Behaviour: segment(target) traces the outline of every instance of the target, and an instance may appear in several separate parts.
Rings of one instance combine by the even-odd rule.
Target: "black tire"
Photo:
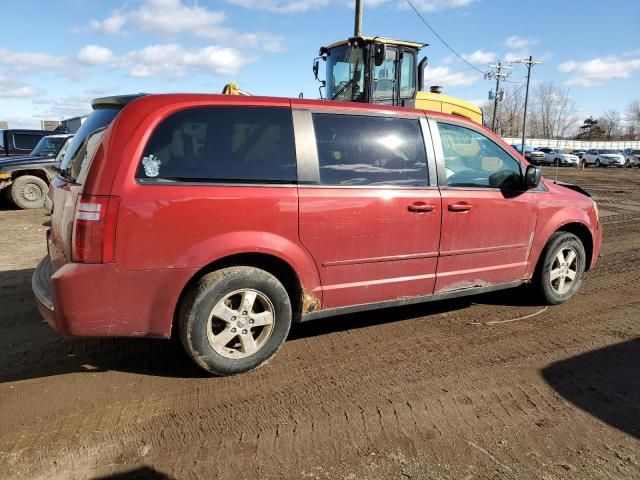
[[[560,167],[560,160],[556,158],[554,161],[554,166],[556,167]]]
[[[10,198],[14,205],[22,209],[31,209],[44,207],[45,200],[48,190],[48,186],[45,181],[38,177],[30,175],[23,175],[15,179],[11,185],[10,190]]]
[[[602,166],[601,165],[600,159],[596,159],[595,165],[597,168]]]
[[[538,291],[543,301],[550,305],[560,304],[571,298],[580,287],[586,266],[586,256],[583,244],[578,237],[570,233],[561,231],[553,234],[549,240],[540,258],[533,280],[533,285]],[[557,256],[564,249],[571,249],[576,253],[575,262],[575,278],[566,292],[559,293],[554,287],[551,280],[551,271]]]
[[[626,166],[627,168],[631,168],[632,167],[629,160],[626,161]]]
[[[241,373],[260,367],[274,356],[286,340],[292,322],[292,307],[287,291],[278,279],[264,270],[246,266],[225,268],[206,275],[201,279],[187,296],[182,304],[179,321],[179,330],[182,343],[187,352],[198,366],[215,375],[223,376]],[[209,339],[210,317],[213,308],[227,296],[242,289],[248,289],[258,292],[268,299],[273,310],[273,321],[272,330],[262,346],[255,353],[239,358],[230,358],[216,351]],[[240,333],[221,348],[225,349],[234,342],[240,346]],[[258,331],[250,335],[262,335]]]
[[[580,164],[582,168],[583,169],[585,169],[589,166],[585,163],[587,162],[583,160],[581,160],[581,164]]]

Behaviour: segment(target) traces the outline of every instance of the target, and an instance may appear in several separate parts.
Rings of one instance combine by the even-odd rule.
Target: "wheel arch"
[[[577,236],[584,246],[586,258],[585,261],[585,271],[589,270],[592,264],[594,248],[594,239],[587,223],[580,220],[568,220],[568,221],[550,228],[540,237],[544,238],[544,242],[536,242],[536,244],[532,249],[529,266],[527,274],[527,278],[531,278],[537,270],[539,266],[550,240],[553,235],[558,232],[565,232],[573,234]]]
[[[48,185],[50,184],[50,180],[45,171],[41,169],[26,168],[28,169],[23,169],[15,170],[11,172],[12,180],[13,181],[22,176],[29,175],[37,177],[44,181]]]
[[[202,277],[214,271],[235,266],[248,266],[264,270],[273,275],[282,282],[290,297],[293,314],[293,322],[299,322],[303,312],[309,312],[320,308],[321,300],[312,292],[306,288],[295,269],[289,262],[278,256],[271,253],[259,252],[244,252],[227,255],[212,261],[194,273],[184,286],[179,296],[172,320],[171,334],[173,338],[177,331],[181,306],[188,294]]]

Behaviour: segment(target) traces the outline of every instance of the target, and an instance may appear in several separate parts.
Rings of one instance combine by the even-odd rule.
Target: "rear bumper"
[[[32,287],[39,310],[48,323],[60,334],[69,337],[92,337],[129,336],[166,338],[170,336],[174,313],[183,289],[195,271],[190,269],[162,269],[121,272],[112,264],[87,264],[67,263],[54,272],[48,255],[40,263],[32,276]]]
[[[35,269],[32,278],[32,288],[35,298],[37,306],[41,314],[50,325],[55,329],[55,315],[51,287],[51,276],[53,272],[53,268],[49,256],[45,256]]]

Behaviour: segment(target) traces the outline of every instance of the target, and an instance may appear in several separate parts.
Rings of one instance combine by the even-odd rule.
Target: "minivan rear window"
[[[77,179],[83,164],[87,156],[87,152],[86,143],[89,136],[98,129],[103,129],[111,123],[120,110],[119,108],[100,108],[95,110],[83,123],[75,135],[70,146],[67,150],[61,164],[60,171],[61,176],[67,180],[73,182]]]
[[[175,113],[164,120],[156,127],[145,149],[135,178],[144,181],[212,182],[291,183],[296,180],[296,162],[291,109],[271,107],[220,106],[190,108]]]

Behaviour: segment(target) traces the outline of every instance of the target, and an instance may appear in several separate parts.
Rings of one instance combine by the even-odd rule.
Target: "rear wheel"
[[[197,365],[211,373],[222,376],[241,373],[261,366],[276,354],[288,335],[292,317],[291,303],[286,290],[279,280],[266,271],[251,267],[242,266],[222,269],[204,276],[188,296],[182,306],[180,318],[180,335],[184,347]]]
[[[583,244],[577,236],[567,232],[556,232],[550,239],[543,253],[534,278],[534,284],[538,289],[544,301],[549,304],[559,304],[571,298],[579,288],[582,280],[586,265],[586,256]]]
[[[596,159],[595,166],[597,167],[601,167],[601,164],[600,159]]]
[[[38,177],[30,175],[24,175],[15,179],[11,185],[10,196],[12,201],[18,208],[25,209],[41,208],[44,206],[45,198],[48,189],[48,185],[45,181]]]

